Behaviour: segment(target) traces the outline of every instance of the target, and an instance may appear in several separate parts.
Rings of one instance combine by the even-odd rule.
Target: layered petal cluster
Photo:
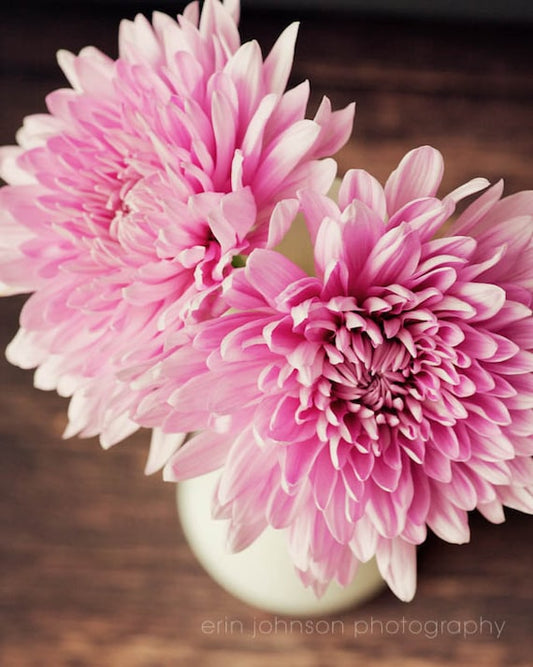
[[[207,427],[178,450],[164,469],[166,479],[178,480],[222,467],[214,502],[214,516],[229,519],[229,544],[236,550],[248,545],[269,525],[286,530],[291,556],[304,582],[320,593],[332,578],[347,585],[359,564],[375,555],[382,574],[398,597],[409,601],[416,587],[416,546],[425,540],[428,527],[448,543],[469,541],[468,512],[476,508],[492,522],[504,521],[503,505],[532,513],[533,389],[533,191],[502,197],[502,183],[493,186],[451,220],[459,200],[488,186],[478,178],[440,200],[436,195],[443,169],[441,154],[427,146],[408,153],[383,186],[361,169],[348,172],[342,183],[337,203],[312,191],[301,192],[301,201],[315,249],[316,276],[309,276],[275,250],[256,249],[243,272],[234,275],[228,299],[236,311],[191,330],[188,354],[178,350],[162,366],[168,387],[157,399],[168,408],[163,430]]]
[[[72,87],[53,92],[46,98],[49,113],[27,117],[17,137],[18,145],[0,150],[0,173],[8,184],[0,190],[0,286],[3,293],[33,293],[22,310],[20,330],[8,350],[9,361],[27,368],[37,367],[35,386],[71,396],[67,434],[100,435],[103,446],[110,446],[137,428],[130,415],[135,393],[129,385],[131,367],[148,368],[166,349],[165,332],[179,330],[186,319],[204,320],[225,310],[219,287],[232,271],[237,256],[278,243],[297,208],[296,191],[305,186],[326,193],[334,177],[336,164],[329,158],[350,136],[354,106],[334,113],[325,98],[313,120],[304,119],[310,89],[306,82],[285,92],[292,62],[297,25],[288,26],[264,60],[255,40],[241,45],[237,26],[239,0],[205,0],[201,15],[197,1],[189,5],[177,21],[155,12],[152,25],[141,15],[120,25],[118,60],[113,60],[90,46],[76,55],[61,51],[57,58]]]

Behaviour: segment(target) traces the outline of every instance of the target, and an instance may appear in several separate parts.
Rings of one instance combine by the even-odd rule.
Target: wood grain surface
[[[69,666],[154,667],[158,666],[243,667],[325,667],[530,666],[532,645],[531,518],[509,510],[507,523],[497,527],[473,514],[471,544],[453,547],[431,536],[419,552],[419,585],[415,601],[406,605],[386,591],[359,609],[309,625],[284,626],[281,619],[248,607],[226,594],[202,572],[185,543],[176,518],[173,486],[142,474],[149,436],[143,431],[105,454],[94,440],[62,440],[67,402],[56,395],[33,390],[31,373],[11,367],[3,358],[0,362],[0,665],[7,667]],[[362,166],[383,179],[408,149],[427,142],[442,150],[447,163],[443,192],[479,174],[494,181],[503,176],[508,193],[533,186],[533,89],[530,26],[459,23],[396,22],[327,12],[303,15],[293,80],[311,79],[314,109],[322,94],[328,94],[337,108],[355,98],[358,105],[355,135],[338,157],[341,171]],[[65,84],[55,63],[55,50],[93,44],[114,55],[120,8],[106,14],[100,5],[41,5],[37,13],[23,1],[2,16],[2,93],[1,143],[11,143],[24,114],[42,111],[44,94]],[[241,21],[244,37],[257,37],[266,52],[283,26],[295,18],[288,13],[265,13],[249,10]],[[15,332],[23,297],[0,299],[0,348],[4,348]],[[134,4],[121,9],[124,16],[133,17]]]

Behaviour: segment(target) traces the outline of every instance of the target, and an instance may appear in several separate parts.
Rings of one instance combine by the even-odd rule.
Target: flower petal
[[[389,215],[392,215],[408,202],[423,197],[433,197],[441,182],[444,168],[442,155],[435,149],[429,146],[423,146],[409,152],[401,161],[396,170],[392,172],[384,187]]]

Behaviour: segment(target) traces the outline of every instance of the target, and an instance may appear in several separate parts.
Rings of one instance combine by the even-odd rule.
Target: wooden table
[[[451,546],[431,537],[420,551],[418,593],[413,603],[403,604],[387,591],[361,608],[314,625],[311,632],[283,626],[279,620],[232,599],[203,573],[186,545],[177,522],[173,486],[142,475],[149,435],[144,431],[105,454],[95,440],[62,440],[67,402],[54,394],[34,391],[30,374],[0,362],[1,397],[0,424],[0,531],[1,537],[0,664],[6,667],[47,666],[141,667],[186,665],[247,667],[406,666],[524,666],[531,663],[531,518],[510,510],[506,524],[497,527],[473,515],[471,545]],[[326,13],[303,16],[293,82],[311,78],[314,108],[323,92],[329,95],[337,108],[356,98],[358,107],[355,136],[339,155],[340,169],[364,167],[383,179],[409,148],[428,142],[443,151],[447,163],[443,192],[474,176],[505,177],[507,193],[532,186],[533,124],[533,81],[530,74],[531,30],[526,26],[442,24],[384,21]],[[43,109],[43,94],[63,84],[53,54],[58,46],[75,49],[92,42],[113,55],[118,15],[78,6],[59,12],[32,14],[24,1],[3,17],[2,143],[11,143],[22,116]],[[262,14],[248,9],[241,26],[245,37],[258,37],[265,50],[292,17],[287,14]],[[4,348],[16,330],[22,297],[0,300],[0,347]],[[217,633],[205,633],[206,621],[220,624]]]

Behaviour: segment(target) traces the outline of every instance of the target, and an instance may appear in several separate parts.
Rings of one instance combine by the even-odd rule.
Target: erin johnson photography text
[[[474,619],[420,619],[403,617],[396,619],[381,619],[373,617],[365,619],[346,620],[338,619],[312,619],[282,618],[275,616],[271,618],[253,618],[245,621],[241,619],[225,617],[206,619],[201,622],[201,632],[205,635],[245,635],[255,639],[270,635],[309,635],[318,634],[358,638],[370,634],[377,634],[383,636],[410,635],[432,640],[444,636],[468,638],[480,635],[490,636],[500,640],[506,624],[505,620],[488,619],[481,616]]]

